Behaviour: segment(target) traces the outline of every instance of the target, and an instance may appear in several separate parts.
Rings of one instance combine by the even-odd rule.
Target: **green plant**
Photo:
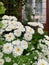
[[[6,8],[4,6],[3,2],[0,2],[0,14],[4,14],[6,10]]]

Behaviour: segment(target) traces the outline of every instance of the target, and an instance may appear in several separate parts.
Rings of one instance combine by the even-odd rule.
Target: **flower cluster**
[[[25,26],[20,22],[19,22],[15,16],[10,16],[4,15],[2,18],[2,24],[3,24],[1,28],[0,29],[0,42],[1,40],[0,45],[2,45],[0,49],[1,49],[0,52],[0,65],[7,65],[9,62],[9,65],[49,65],[49,37],[44,30],[44,27],[42,23],[38,22],[28,22],[26,26]]]

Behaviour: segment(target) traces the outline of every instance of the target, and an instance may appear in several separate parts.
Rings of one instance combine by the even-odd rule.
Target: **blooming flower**
[[[20,37],[21,35],[21,31],[19,30],[15,30],[14,33],[15,36]]]
[[[4,57],[3,56],[3,53],[1,51],[0,53],[0,58]]]
[[[28,41],[30,41],[32,38],[32,34],[29,33],[25,33],[24,35],[24,39]]]
[[[9,25],[13,26],[14,25],[16,24],[16,21],[9,21]]]
[[[21,45],[23,49],[27,49],[28,47],[28,43],[24,40],[22,40],[21,43]]]
[[[49,40],[49,36],[48,35],[44,35],[44,37],[48,40]]]
[[[5,31],[2,29],[0,29],[0,35]]]
[[[38,28],[38,33],[42,35],[43,33],[44,35],[44,32],[42,28]]]
[[[48,65],[47,61],[46,61],[43,59],[39,59],[38,63],[36,64],[39,65]]]
[[[5,29],[7,26],[7,24],[3,24],[2,29]]]
[[[4,60],[2,59],[0,59],[0,65],[4,65]]]
[[[17,18],[14,16],[9,16],[9,20],[12,20],[17,21]]]
[[[8,26],[8,28],[7,26],[5,30],[7,31],[11,31],[12,30],[12,26]]]
[[[13,33],[10,33],[5,35],[6,41],[10,41],[14,40],[15,37]]]
[[[2,24],[5,25],[3,24],[8,24],[8,20],[2,20]]]
[[[28,22],[28,24],[35,27],[39,25],[38,24],[37,22]]]
[[[20,45],[20,40],[18,39],[16,40],[15,40],[11,43],[14,45]]]
[[[34,29],[28,26],[25,26],[26,30],[26,32],[28,32],[32,34],[36,33],[35,32]]]
[[[11,62],[11,58],[9,57],[5,57],[6,62]]]
[[[24,26],[22,25],[20,25],[19,30],[22,32],[26,31],[25,30]]]
[[[16,63],[12,64],[15,65],[19,65]]]
[[[46,44],[49,46],[49,41],[47,40],[44,41],[45,43]]]
[[[9,16],[7,15],[5,15],[1,18],[4,20],[8,20],[9,18]]]
[[[7,43],[3,45],[3,52],[6,54],[10,54],[12,52],[13,48],[14,47],[10,44],[12,43]]]
[[[14,57],[22,55],[23,51],[23,48],[21,46],[17,46],[13,49],[13,53]]]
[[[38,22],[38,26],[43,29],[44,29],[44,27],[42,23]]]

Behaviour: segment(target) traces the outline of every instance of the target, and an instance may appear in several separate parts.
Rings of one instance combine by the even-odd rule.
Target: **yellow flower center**
[[[9,49],[11,47],[7,46],[6,49]]]
[[[13,24],[13,22],[10,23]]]
[[[17,47],[16,52],[19,52],[21,50],[18,48]]]
[[[26,43],[23,44],[26,45]]]
[[[29,38],[29,35],[28,36]]]
[[[0,64],[2,64],[2,61],[0,61]]]
[[[11,38],[11,35],[7,36],[10,38]]]
[[[41,65],[45,65],[43,62]]]
[[[30,32],[32,32],[32,29],[30,29]]]
[[[16,32],[17,35],[19,32]]]

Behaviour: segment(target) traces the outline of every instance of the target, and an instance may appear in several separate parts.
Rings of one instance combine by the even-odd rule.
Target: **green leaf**
[[[1,21],[0,20],[0,29],[3,25]]]

